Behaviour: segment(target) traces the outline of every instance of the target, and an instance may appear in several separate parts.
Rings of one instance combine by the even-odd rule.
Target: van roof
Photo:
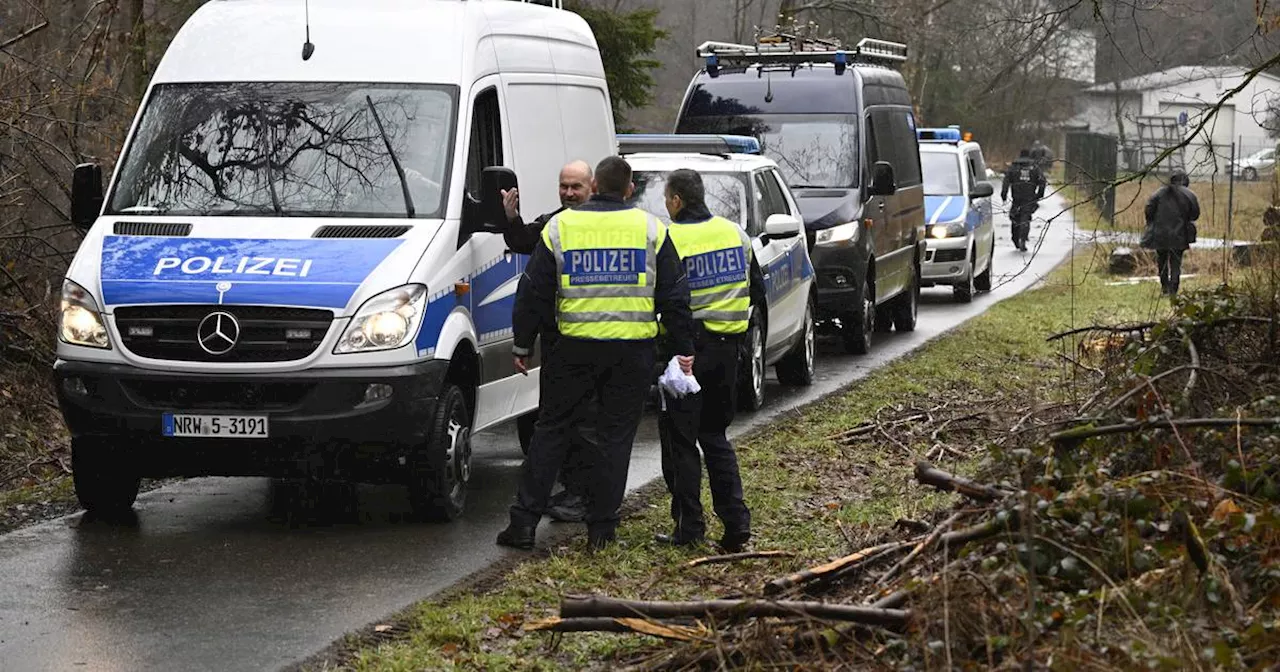
[[[303,0],[214,0],[201,6],[177,33],[156,70],[152,83],[249,81],[429,83],[466,85],[486,74],[497,72],[546,72],[604,78],[596,41],[585,21],[575,13],[530,3],[492,0],[310,0],[310,38],[316,49],[308,61],[302,60],[306,10]]]
[[[751,172],[758,169],[776,167],[776,162],[762,155],[735,154],[713,155],[690,153],[655,153],[630,154],[625,157],[635,172],[659,171],[671,171],[681,168],[686,168],[709,173],[727,172],[734,173]]]
[[[902,75],[895,70],[876,65],[851,64],[843,75],[837,75],[832,64],[803,64],[793,69],[754,65],[733,67],[721,66],[718,75],[713,78],[704,68],[694,75],[679,116],[715,116],[728,113],[721,110],[725,101],[732,100],[743,106],[748,106],[757,114],[807,113],[812,114],[848,113],[857,111],[859,97],[863,106],[884,105],[911,105],[911,100]],[[714,91],[713,97],[694,95],[703,90]]]

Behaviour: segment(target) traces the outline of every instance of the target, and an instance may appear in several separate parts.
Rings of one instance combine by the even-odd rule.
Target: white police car
[[[987,169],[979,144],[963,140],[959,128],[917,128],[925,195],[927,250],[921,269],[923,286],[952,285],[956,301],[970,303],[976,291],[989,291],[992,285],[995,235],[992,213],[993,186],[987,180]]]
[[[765,368],[774,365],[780,383],[805,386],[813,382],[815,354],[815,296],[814,271],[808,252],[798,207],[772,160],[759,155],[759,144],[755,139],[735,136],[667,135],[619,135],[619,148],[633,168],[633,180],[636,186],[635,204],[669,222],[664,203],[665,179],[670,172],[684,168],[695,170],[703,177],[710,213],[741,224],[750,236],[765,284],[764,306],[753,309],[749,330],[744,342],[744,360],[740,370],[739,406],[754,411],[765,403]]]

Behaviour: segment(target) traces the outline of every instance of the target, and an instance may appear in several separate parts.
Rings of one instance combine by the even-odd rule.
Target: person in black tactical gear
[[[547,513],[552,519],[562,522],[582,522],[585,518],[587,506],[586,491],[593,458],[597,450],[595,423],[598,408],[597,399],[593,396],[581,407],[581,412],[573,427],[570,448],[558,477],[563,489],[550,500]],[[573,161],[562,168],[559,177],[559,195],[561,208],[542,215],[526,225],[520,217],[518,188],[503,193],[504,207],[509,224],[503,238],[512,253],[531,255],[540,239],[544,226],[563,210],[583,204],[590,198],[593,172],[589,164],[583,161]],[[527,453],[538,417],[538,410],[516,418],[517,432],[522,449]],[[540,333],[541,360],[545,363],[553,348],[559,333],[551,324]]]
[[[1146,228],[1141,241],[1142,247],[1156,251],[1163,295],[1175,296],[1179,290],[1183,254],[1195,240],[1194,222],[1201,216],[1197,197],[1189,188],[1189,178],[1183,170],[1174,170],[1168,183],[1152,195],[1145,207]]]
[[[1010,193],[1012,190],[1013,203],[1010,209],[1013,243],[1018,250],[1026,252],[1032,215],[1038,207],[1038,201],[1044,197],[1047,183],[1043,173],[1032,159],[1030,150],[1022,149],[1018,157],[1005,172],[1001,192],[1002,202],[1008,203]]]

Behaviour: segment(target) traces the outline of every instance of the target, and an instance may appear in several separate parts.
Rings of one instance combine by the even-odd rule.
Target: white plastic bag
[[[700,385],[693,375],[684,373],[681,369],[677,357],[673,357],[669,362],[663,374],[659,379],[659,385],[663,393],[674,398],[681,398],[687,395],[700,392]]]

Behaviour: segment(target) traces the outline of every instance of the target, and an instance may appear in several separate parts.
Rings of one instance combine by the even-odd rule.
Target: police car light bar
[[[831,40],[818,40],[780,34],[763,38],[760,43],[751,45],[712,41],[705,42],[696,49],[697,56],[705,60],[708,75],[717,76],[719,67],[727,65],[835,63],[838,75],[847,63],[863,63],[889,65],[907,61],[907,45],[864,37],[852,51],[841,49],[838,42]]]
[[[760,142],[754,137],[734,135],[664,134],[618,134],[619,154],[653,153],[692,153],[722,155],[727,154],[761,154]]]
[[[918,140],[924,142],[936,142],[957,143],[962,140],[962,135],[959,127],[948,127],[944,128],[917,128],[917,134]]]

